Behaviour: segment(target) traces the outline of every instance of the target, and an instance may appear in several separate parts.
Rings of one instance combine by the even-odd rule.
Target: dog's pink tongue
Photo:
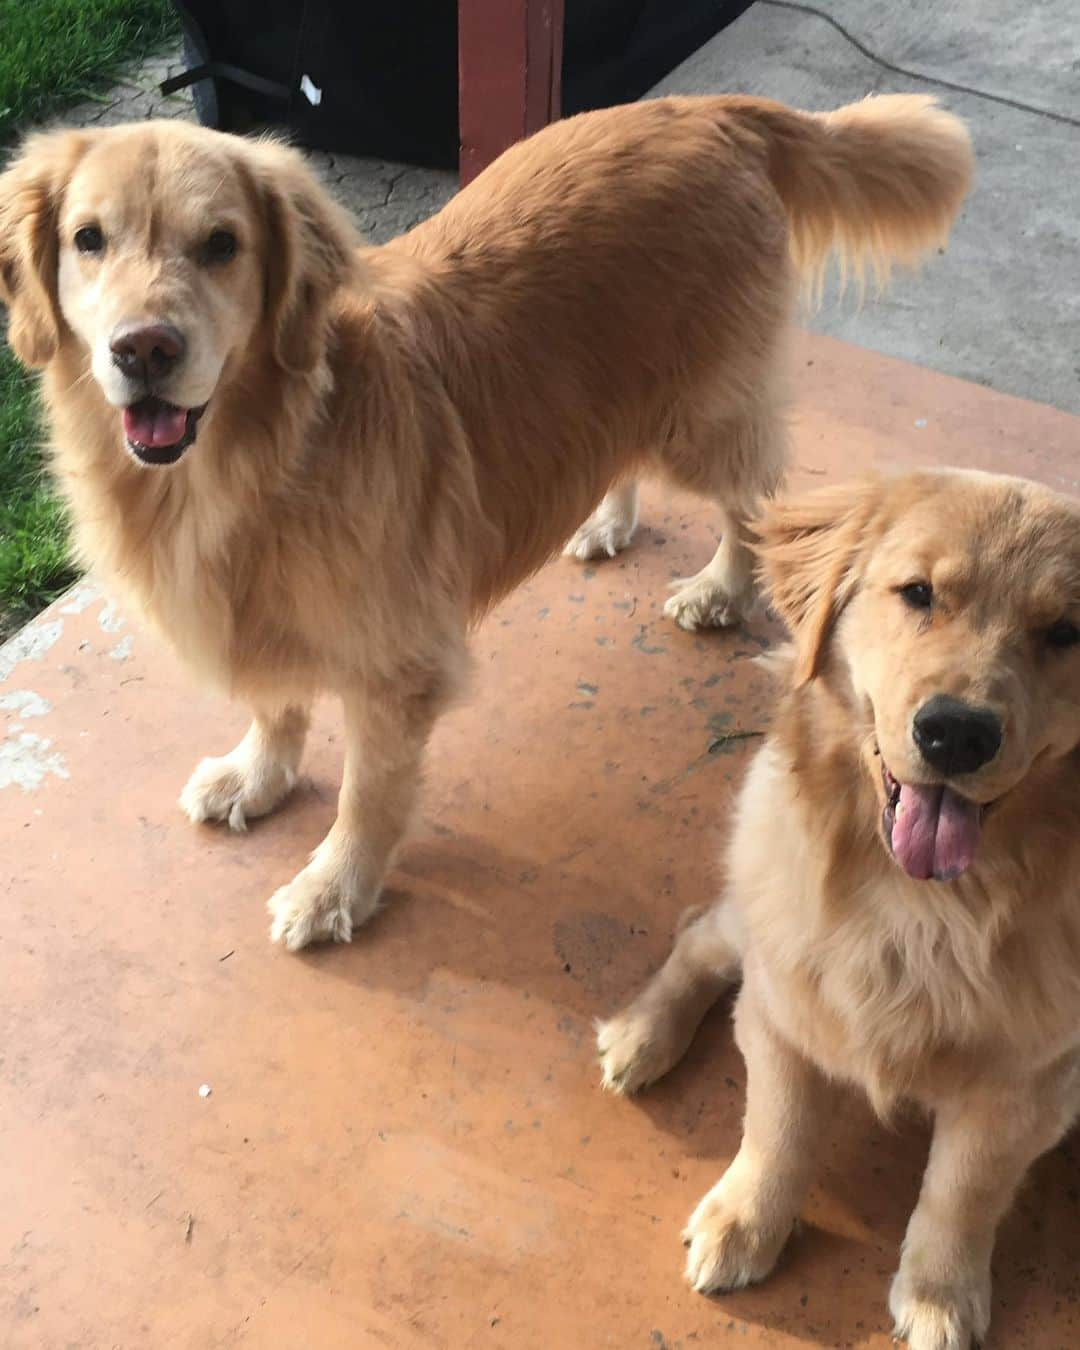
[[[906,871],[917,879],[953,880],[966,870],[973,860],[981,833],[980,808],[945,786],[901,785],[892,832],[893,853]]]
[[[175,444],[182,439],[186,431],[187,411],[164,403],[139,404],[123,409],[123,423],[125,434],[130,440],[149,447],[166,447]]]

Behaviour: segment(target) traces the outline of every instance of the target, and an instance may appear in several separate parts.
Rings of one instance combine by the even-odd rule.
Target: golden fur
[[[435,217],[385,247],[358,250],[350,226],[292,150],[171,122],[33,136],[0,182],[0,287],[11,309],[10,342],[25,362],[41,366],[57,471],[71,504],[79,555],[163,632],[194,670],[253,705],[255,720],[240,747],[198,767],[181,800],[192,820],[225,819],[235,828],[277,806],[295,781],[310,699],[322,689],[340,693],[346,709],[347,754],[338,821],[307,867],[272,899],[273,935],[294,948],[326,936],[341,940],[370,915],[413,802],[422,751],[433,720],[462,682],[467,626],[556,551],[595,507],[568,547],[582,557],[628,543],[636,512],[632,474],[647,467],[715,498],[725,537],[712,563],[668,601],[668,613],[686,626],[735,620],[751,598],[752,565],[743,526],[753,500],[776,485],[784,462],[782,344],[798,266],[813,273],[835,247],[859,270],[913,257],[942,241],[968,187],[972,157],[963,126],[924,97],[888,96],[819,116],[748,98],[665,99],[565,120],[509,151]],[[147,392],[184,411],[208,404],[195,441],[175,465],[148,468],[126,451],[120,415]],[[130,322],[171,324],[186,338],[187,354],[169,373],[136,388],[111,355],[114,335]],[[213,231],[235,235],[235,257],[212,256]],[[91,225],[101,246],[86,250],[75,237]]]
[[[1080,505],[1023,480],[953,470],[829,488],[768,509],[760,526],[760,553],[771,600],[792,631],[793,645],[774,660],[786,688],[771,734],[752,764],[740,797],[730,850],[728,895],[718,907],[684,927],[668,963],[630,1007],[599,1029],[605,1084],[629,1092],[660,1076],[682,1055],[703,1013],[742,966],[735,1030],[749,1068],[744,1144],[731,1168],[690,1219],[688,1278],[703,1291],[762,1279],[774,1265],[801,1203],[827,1117],[829,1080],[853,1081],[884,1115],[905,1099],[935,1115],[934,1145],[889,1305],[912,1350],[964,1350],[988,1329],[993,1233],[1028,1165],[1069,1128],[1080,1102]],[[970,867],[953,881],[914,880],[892,857],[884,835],[882,759],[903,783],[936,780],[912,737],[913,714],[939,692],[992,708],[1004,727],[1001,748],[984,766],[955,778],[966,799],[986,805],[981,838]],[[932,584],[932,607],[914,611],[899,592],[916,580]]]

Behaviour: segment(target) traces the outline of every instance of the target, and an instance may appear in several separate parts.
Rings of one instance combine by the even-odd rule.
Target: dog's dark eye
[[[80,228],[75,232],[74,241],[76,249],[81,253],[94,254],[102,252],[104,248],[104,237],[100,228],[96,225],[88,225]]]
[[[1080,640],[1080,628],[1075,624],[1063,618],[1046,630],[1045,639],[1048,646],[1057,649],[1063,649],[1076,645]]]
[[[930,583],[920,581],[910,583],[898,588],[898,593],[907,605],[914,609],[926,610],[931,607],[933,592]]]
[[[202,252],[203,261],[209,264],[226,262],[234,256],[237,250],[237,240],[234,234],[226,230],[214,230],[208,237],[203,245]]]

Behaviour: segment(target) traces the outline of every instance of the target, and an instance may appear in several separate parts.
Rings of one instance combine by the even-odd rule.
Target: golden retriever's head
[[[768,508],[758,532],[766,588],[794,635],[794,683],[824,679],[850,710],[852,734],[862,739],[863,758],[881,798],[883,836],[897,862],[913,877],[949,880],[963,872],[977,854],[983,813],[1032,774],[1080,745],[1080,504],[1024,480],[973,472],[940,471],[829,488]]]
[[[199,420],[221,386],[257,355],[286,372],[307,372],[320,358],[329,300],[354,267],[353,232],[294,151],[273,142],[248,141],[181,122],[152,122],[94,131],[56,132],[32,136],[0,182],[0,296],[11,306],[10,342],[22,360],[32,366],[46,365],[69,344],[78,344],[106,401],[117,409],[118,442],[144,463],[173,464],[196,437]]]

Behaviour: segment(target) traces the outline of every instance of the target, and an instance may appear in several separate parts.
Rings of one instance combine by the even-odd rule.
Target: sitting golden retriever
[[[633,526],[632,474],[649,466],[715,499],[724,535],[715,559],[667,604],[683,626],[732,622],[749,602],[752,568],[743,526],[753,500],[778,482],[784,455],[781,352],[797,267],[819,268],[831,247],[882,270],[892,257],[911,259],[944,237],[968,186],[972,157],[964,128],[927,98],[890,96],[818,116],[749,98],[668,99],[570,118],[510,150],[435,217],[385,247],[358,251],[351,226],[291,149],[173,122],[34,136],[0,182],[0,288],[11,308],[10,341],[25,363],[41,367],[57,471],[69,497],[80,556],[159,629],[196,670],[254,707],[252,727],[234,752],[199,765],[180,799],[191,820],[225,820],[234,828],[277,807],[295,783],[312,696],[334,690],[344,699],[347,753],[337,821],[306,867],[270,900],[273,936],[295,949],[318,937],[345,940],[375,909],[384,875],[413,808],[421,758],[433,721],[462,684],[467,626],[554,553],[600,503],[571,547],[582,556],[624,546]]]
[[[736,1159],[689,1219],[687,1277],[698,1291],[733,1289],[766,1277],[780,1254],[802,1202],[829,1117],[829,1080],[855,1082],[883,1116],[904,1100],[934,1114],[934,1144],[889,1301],[898,1331],[914,1350],[962,1350],[986,1332],[990,1315],[990,1262],[995,1230],[1029,1164],[1063,1136],[1080,1102],[1080,504],[1023,480],[953,470],[831,488],[768,509],[759,530],[766,585],[794,640],[776,660],[786,689],[776,720],[742,787],[729,854],[729,894],[722,904],[685,924],[667,963],[630,1007],[598,1030],[605,1086],[629,1093],[665,1074],[685,1051],[703,1014],[742,967],[734,1028],[749,1071],[744,1137]]]

